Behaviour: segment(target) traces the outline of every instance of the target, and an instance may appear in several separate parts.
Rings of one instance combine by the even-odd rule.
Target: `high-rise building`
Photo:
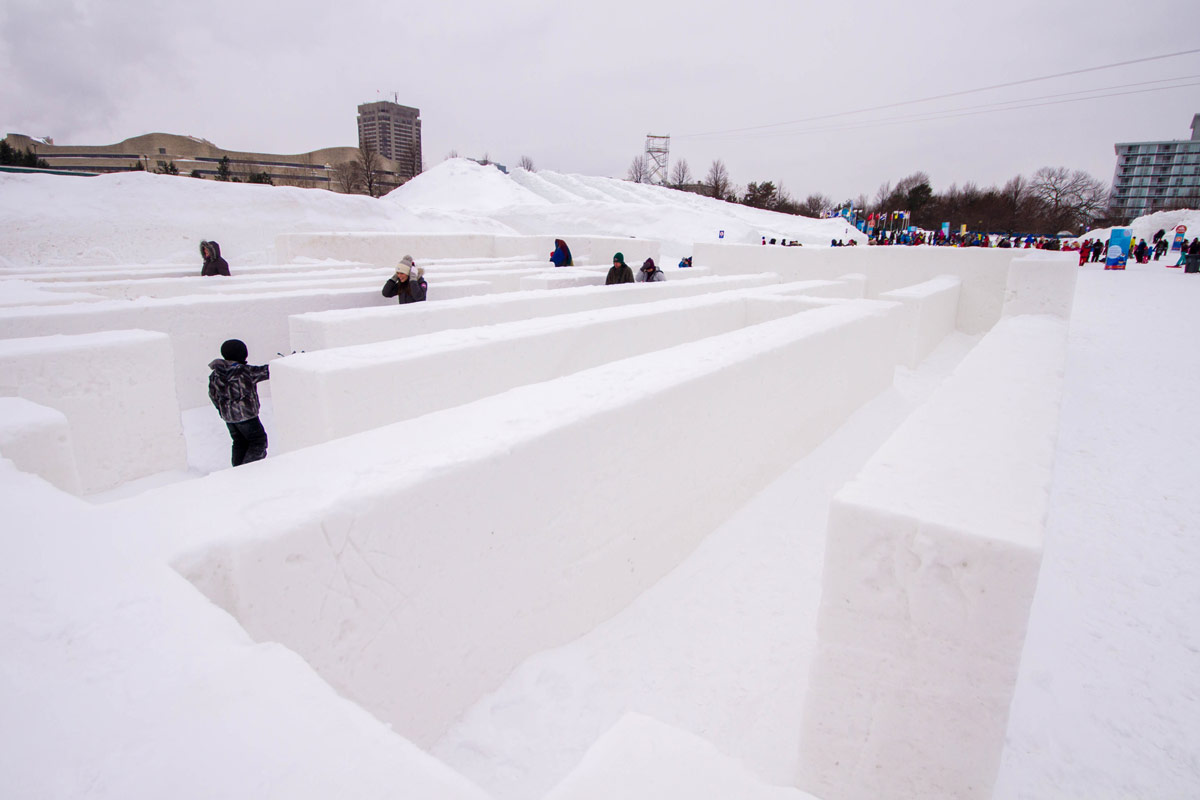
[[[360,147],[367,146],[379,154],[400,164],[401,176],[406,179],[413,177],[421,172],[422,158],[420,111],[388,100],[358,105],[358,130]]]
[[[1191,124],[1191,140],[1180,140],[1122,143],[1115,144],[1117,163],[1114,176],[1110,208],[1112,215],[1119,218],[1131,218],[1162,209],[1200,206],[1200,114],[1195,114]]]

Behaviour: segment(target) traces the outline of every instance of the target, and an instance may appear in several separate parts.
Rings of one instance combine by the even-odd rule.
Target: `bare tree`
[[[872,208],[877,211],[887,211],[888,202],[894,192],[890,181],[886,181],[879,186],[872,202]]]
[[[717,199],[728,200],[734,197],[732,183],[727,169],[719,158],[713,161],[703,183],[707,186],[711,195]]]
[[[334,165],[332,169],[334,184],[341,193],[351,194],[363,193],[363,189],[360,172],[356,163],[351,161]]]
[[[677,189],[681,189],[688,184],[692,183],[693,180],[688,163],[685,159],[681,158],[672,165],[669,185]]]
[[[529,156],[522,155],[518,163],[519,167],[529,172],[536,172],[535,166],[533,161]]]
[[[648,182],[650,172],[648,163],[644,155],[640,155],[632,160],[627,175],[627,180],[637,183],[644,183]]]
[[[1102,211],[1108,190],[1104,184],[1081,170],[1071,171],[1064,167],[1044,167],[1036,171],[1030,184],[1030,193],[1044,205],[1047,218],[1055,228],[1076,228],[1086,225],[1091,219]]]
[[[446,160],[457,158],[459,157],[459,152],[455,149],[451,149],[446,156]]]
[[[365,141],[360,144],[358,156],[354,163],[359,173],[360,184],[367,194],[374,198],[383,195],[381,182],[382,174],[382,160],[380,155],[369,142]]]
[[[814,193],[806,197],[802,202],[798,204],[798,213],[804,216],[816,218],[824,217],[828,211],[833,208],[833,201],[828,197],[819,193]]]

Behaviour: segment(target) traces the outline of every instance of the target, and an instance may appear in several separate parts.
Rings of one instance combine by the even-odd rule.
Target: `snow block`
[[[913,318],[911,325],[912,337],[903,347],[905,364],[914,369],[946,336],[955,330],[961,284],[961,280],[954,276],[942,276],[917,285],[882,293],[880,299],[897,301],[903,303]]]
[[[617,286],[603,286],[523,292],[498,296],[476,297],[444,303],[326,312],[293,315],[289,321],[291,338],[289,350],[311,352],[317,350],[385,341],[456,328],[467,328],[635,303],[649,302],[676,297],[689,297],[711,292],[776,284],[780,278],[769,274]]]
[[[556,238],[564,238],[571,249],[574,263],[610,266],[614,252],[623,252],[629,265],[639,265],[648,257],[660,261],[660,244],[653,240],[603,236],[512,235],[475,233],[466,234],[345,232],[282,233],[274,240],[278,260],[286,262],[302,258],[350,260],[393,268],[403,255],[410,254],[419,265],[425,259],[460,258],[482,259],[524,257],[548,261]]]
[[[1025,314],[1050,314],[1065,319],[1070,319],[1079,269],[1076,256],[1070,253],[1060,254],[1041,253],[1037,256],[1014,258],[1009,272],[1003,311],[1004,317]]]
[[[243,339],[248,346],[251,363],[264,363],[279,353],[290,353],[288,319],[291,314],[334,309],[377,307],[386,312],[395,312],[398,304],[381,296],[382,281],[368,289],[311,289],[275,293],[97,302],[84,305],[31,308],[0,308],[0,339],[132,329],[153,330],[168,334],[173,351],[175,391],[180,407],[193,408],[210,405],[207,395],[208,363],[219,356],[220,343],[229,338]],[[488,285],[475,282],[430,286],[429,300],[457,297],[486,291]]]
[[[1010,265],[1020,250],[1001,249],[930,247],[763,247],[759,246],[697,243],[694,249],[694,262],[722,274],[744,274],[763,271],[777,272],[786,280],[813,279],[833,279],[850,272],[866,276],[866,298],[879,298],[882,294],[946,275],[952,275],[962,280],[956,328],[972,335],[988,331],[1002,315]]]
[[[600,286],[605,285],[606,271],[585,269],[574,267],[567,269],[561,269],[555,272],[542,274],[528,277],[522,280],[520,288],[525,291],[552,289],[559,289],[583,286]]]
[[[20,470],[38,475],[56,487],[72,494],[80,494],[80,483],[67,417],[59,411],[18,397],[0,397],[0,456],[9,459]]]
[[[274,400],[277,453],[297,449],[471,401],[526,384],[549,380],[603,364],[804,311],[807,307],[796,302],[756,299],[745,292],[728,292],[561,315],[294,355],[272,364],[272,396]]]
[[[138,330],[126,330],[70,336],[62,335],[0,341],[0,396],[19,397],[60,411],[67,419],[76,456],[80,490],[85,493],[99,492],[147,475],[187,467],[179,406],[174,391],[171,341],[163,334]]]
[[[638,713],[627,713],[595,742],[572,773],[545,796],[545,800],[661,800],[665,798],[684,798],[694,800],[817,800],[810,795],[793,788],[777,787],[766,784],[738,761],[722,753],[707,740]]]
[[[799,786],[829,800],[868,798],[990,798],[1004,745],[1006,724],[1041,560],[1044,524],[1048,506],[1067,341],[1067,322],[1051,316],[1006,317],[979,343],[930,399],[907,419],[831,504],[818,626],[819,650],[810,679],[804,717]]]
[[[877,341],[899,335],[897,304],[855,301],[824,307],[616,362],[280,456],[265,462],[146,492],[138,498],[140,513],[170,521],[176,542],[195,542],[194,548],[174,562],[181,573],[235,617],[258,640],[280,642],[300,654],[335,687],[422,746],[430,746],[471,703],[495,688],[529,655],[572,640],[614,614],[680,562],[726,516],[827,436],[857,407],[892,384],[895,361]],[[813,375],[836,375],[838,380],[814,381]]]

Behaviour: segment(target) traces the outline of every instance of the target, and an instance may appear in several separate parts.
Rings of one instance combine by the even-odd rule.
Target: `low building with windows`
[[[321,188],[346,193],[358,191],[353,170],[346,167],[359,159],[359,149],[354,147],[332,147],[294,155],[286,155],[225,150],[204,139],[167,133],[153,133],[135,137],[110,145],[57,145],[51,140],[10,133],[4,140],[17,151],[32,150],[53,169],[89,173],[111,173],[141,170],[154,171],[177,170],[180,175],[213,179],[220,175],[222,159],[228,158],[228,177],[244,182],[265,173],[275,185]],[[376,175],[383,194],[412,178],[411,166],[380,156]]]
[[[1117,160],[1110,203],[1110,215],[1115,218],[1129,219],[1159,210],[1188,207],[1195,208],[1200,207],[1200,114],[1195,114],[1191,124],[1192,135],[1189,140],[1116,143],[1115,148]]]

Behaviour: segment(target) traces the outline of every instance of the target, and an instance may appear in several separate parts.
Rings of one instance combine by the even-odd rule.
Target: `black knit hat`
[[[248,349],[243,341],[236,339],[230,339],[223,343],[220,350],[222,358],[231,361],[244,363],[248,356]]]

